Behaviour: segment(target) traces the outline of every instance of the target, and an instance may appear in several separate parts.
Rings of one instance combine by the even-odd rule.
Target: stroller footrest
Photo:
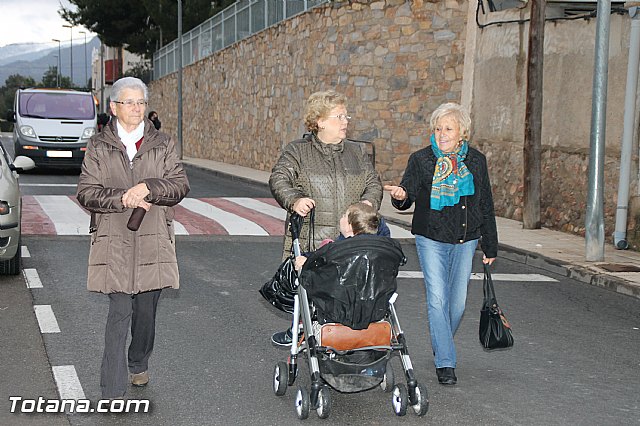
[[[319,340],[320,345],[334,348],[341,351],[357,349],[369,347],[387,347],[391,346],[391,326],[389,322],[385,321],[381,321],[369,324],[368,329],[358,330],[354,330],[347,326],[335,323],[330,323],[324,324],[320,327]]]

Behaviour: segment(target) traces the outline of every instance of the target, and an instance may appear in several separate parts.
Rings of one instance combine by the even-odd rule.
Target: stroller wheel
[[[297,416],[299,420],[304,420],[308,418],[310,410],[310,404],[309,395],[307,391],[303,387],[299,386],[297,390],[295,401],[295,408]]]
[[[422,384],[418,384],[415,389],[415,399],[416,403],[411,406],[414,411],[416,415],[421,416],[425,415],[427,413],[429,406],[429,402],[427,390],[426,386]]]
[[[408,399],[408,393],[406,388],[404,384],[398,384],[393,387],[392,398],[392,404],[394,412],[397,416],[403,416],[407,413]]]
[[[318,397],[318,403],[317,414],[319,418],[324,419],[328,418],[330,414],[331,410],[331,401],[329,389],[327,387],[323,387],[319,390]]]
[[[288,368],[286,363],[281,361],[277,363],[274,369],[273,380],[273,388],[274,392],[277,396],[281,396],[285,395],[287,387],[288,381]]]
[[[391,392],[394,387],[395,382],[395,378],[393,370],[389,360],[386,365],[385,373],[382,382],[379,384],[382,390],[387,393]]]

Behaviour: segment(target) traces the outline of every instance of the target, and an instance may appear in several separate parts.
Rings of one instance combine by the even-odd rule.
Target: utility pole
[[[87,49],[86,51],[87,46],[86,37],[86,32],[84,31],[80,31],[78,32],[84,35],[84,60],[85,74],[84,87],[88,88],[88,84],[87,65]]]
[[[604,208],[603,203],[604,181],[604,162],[606,119],[606,109],[608,74],[609,37],[611,0],[598,0],[597,9],[594,71],[593,75],[592,108],[587,202],[585,222],[586,261],[604,261]]]
[[[60,88],[60,84],[61,66],[61,49],[60,44],[61,46],[61,41],[58,39],[53,39],[51,40],[58,43],[58,56],[57,75],[57,88]]]
[[[539,229],[541,225],[541,144],[543,93],[544,36],[544,32],[546,0],[531,0],[528,46],[527,69],[526,105],[525,118],[525,131],[523,149],[524,204],[523,217],[523,228],[528,229]]]
[[[70,29],[70,69],[71,87],[75,86],[74,85],[73,76],[73,52],[72,35],[73,31],[72,30],[73,26],[71,25],[66,25],[66,24],[62,26]]]

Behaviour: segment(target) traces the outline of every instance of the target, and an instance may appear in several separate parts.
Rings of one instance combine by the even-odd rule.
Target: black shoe
[[[457,382],[457,378],[455,374],[455,369],[451,367],[445,367],[441,368],[436,368],[436,371],[438,378],[439,383],[445,385],[455,385]]]
[[[291,329],[288,329],[288,330],[280,332],[275,333],[271,336],[271,340],[274,345],[281,346],[290,346],[292,343],[292,333]]]

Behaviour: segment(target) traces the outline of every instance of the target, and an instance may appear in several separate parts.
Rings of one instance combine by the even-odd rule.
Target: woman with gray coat
[[[105,345],[101,371],[102,398],[119,398],[124,396],[129,382],[136,386],[144,386],[149,382],[148,361],[154,346],[156,309],[162,288],[179,288],[179,280],[173,224],[173,207],[185,197],[189,190],[188,179],[175,151],[175,144],[169,136],[156,130],[152,122],[145,118],[148,93],[146,85],[138,78],[126,77],[119,80],[113,85],[110,106],[116,118],[89,141],[78,184],[77,197],[81,205],[91,212],[91,240],[88,270],[88,290],[107,294],[110,301],[105,334]],[[134,231],[126,226],[135,208],[143,208],[145,213],[138,230]],[[131,342],[126,357],[125,348],[130,324]]]
[[[312,93],[307,102],[305,116],[305,125],[309,133],[302,139],[295,140],[287,145],[272,170],[269,182],[272,193],[277,202],[287,211],[286,229],[288,229],[290,214],[295,212],[306,218],[312,209],[315,209],[313,241],[309,241],[309,220],[305,220],[300,235],[300,244],[303,251],[314,251],[324,239],[335,239],[340,233],[339,225],[340,219],[351,204],[363,202],[372,206],[377,212],[382,199],[382,187],[379,177],[370,160],[359,143],[350,141],[346,138],[347,128],[351,118],[347,113],[347,100],[345,96],[334,91]],[[272,341],[275,345],[286,346],[291,344],[291,330],[273,334]],[[286,233],[282,258],[289,256],[291,252],[291,237]]]

